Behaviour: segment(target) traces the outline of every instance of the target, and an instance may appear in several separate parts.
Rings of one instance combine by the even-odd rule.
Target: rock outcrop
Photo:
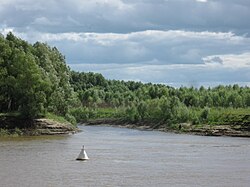
[[[47,119],[43,119],[44,118],[40,119],[33,119],[36,133],[42,135],[47,135],[64,134],[70,134],[75,133],[79,130],[78,129],[69,123],[60,123],[53,120]]]
[[[64,123],[58,122],[54,120],[42,118],[40,119],[22,119],[15,117],[2,117],[4,116],[0,117],[0,128],[8,130],[10,133],[15,131],[17,128],[21,131],[23,135],[54,135],[67,134],[71,134],[75,133],[79,131],[78,128],[69,123]]]

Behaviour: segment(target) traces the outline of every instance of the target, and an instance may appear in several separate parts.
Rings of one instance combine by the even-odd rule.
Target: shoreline
[[[22,119],[14,117],[6,117],[6,116],[0,118],[0,136],[31,136],[52,135],[64,135],[73,134],[79,132],[78,128],[69,123],[65,123],[59,122],[55,120],[45,118],[31,119]]]
[[[222,136],[239,137],[243,137],[250,138],[250,126],[236,125],[192,125],[188,123],[183,123],[172,125],[163,124],[159,123],[146,122],[130,123],[124,120],[118,119],[96,119],[79,123],[79,125],[92,126],[108,126],[113,127],[134,129],[148,131],[157,131],[173,133],[180,134],[188,134],[204,136]],[[29,136],[52,135],[63,135],[74,134],[80,131],[77,127],[69,123],[59,122],[55,120],[43,118],[35,119],[22,119],[14,117],[8,117],[0,117],[0,136]]]
[[[135,129],[139,130],[152,131],[157,131],[173,133],[180,134],[189,134],[203,136],[222,136],[237,137],[241,137],[250,138],[250,131],[249,127],[243,127],[239,125],[238,126],[234,125],[235,126],[229,125],[192,125],[187,123],[183,123],[175,125],[171,127],[164,124],[142,123],[134,123],[136,124],[129,123],[119,119],[98,119],[96,120],[91,120],[84,122],[80,123],[80,125],[91,126],[105,126],[123,128]]]

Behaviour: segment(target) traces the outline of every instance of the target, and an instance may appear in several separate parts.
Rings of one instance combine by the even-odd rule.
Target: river
[[[93,126],[82,126],[82,132],[74,135],[60,136],[25,137],[13,138],[0,138],[0,186],[5,187],[17,187],[21,186],[26,187],[73,187],[88,186],[92,187],[141,186],[152,186],[156,187],[167,186],[223,186],[228,187],[232,186],[246,187],[250,185],[250,139],[246,138],[224,137],[211,137],[177,134],[167,133],[152,131],[143,131],[121,128]],[[83,144],[84,144],[90,160],[83,162],[74,160],[78,155]]]

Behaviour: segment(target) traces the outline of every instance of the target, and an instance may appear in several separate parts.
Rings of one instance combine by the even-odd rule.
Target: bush
[[[85,121],[89,119],[91,115],[90,116],[90,112],[88,108],[84,107],[78,107],[80,108],[75,108],[70,111],[70,114],[75,117],[76,122]]]
[[[77,124],[77,122],[74,116],[71,115],[67,113],[65,116],[65,119],[72,124],[75,125]]]
[[[0,137],[8,136],[10,134],[8,130],[6,129],[0,129]]]
[[[204,108],[200,115],[200,120],[203,122],[207,122],[210,111],[210,109],[206,107],[207,108]]]

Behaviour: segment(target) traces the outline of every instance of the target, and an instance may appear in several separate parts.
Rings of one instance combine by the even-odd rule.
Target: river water
[[[91,186],[96,187],[103,186],[107,187],[126,186],[186,186],[223,186],[227,187],[234,186],[244,187],[250,186],[250,139],[246,138],[218,137],[212,137],[185,135],[148,131],[143,131],[121,128],[90,126],[81,127],[83,132],[74,135],[62,136],[29,137],[15,138],[0,138],[0,187],[55,187],[59,186],[66,187]],[[83,144],[84,144],[90,160],[82,162],[74,160],[78,155]]]

